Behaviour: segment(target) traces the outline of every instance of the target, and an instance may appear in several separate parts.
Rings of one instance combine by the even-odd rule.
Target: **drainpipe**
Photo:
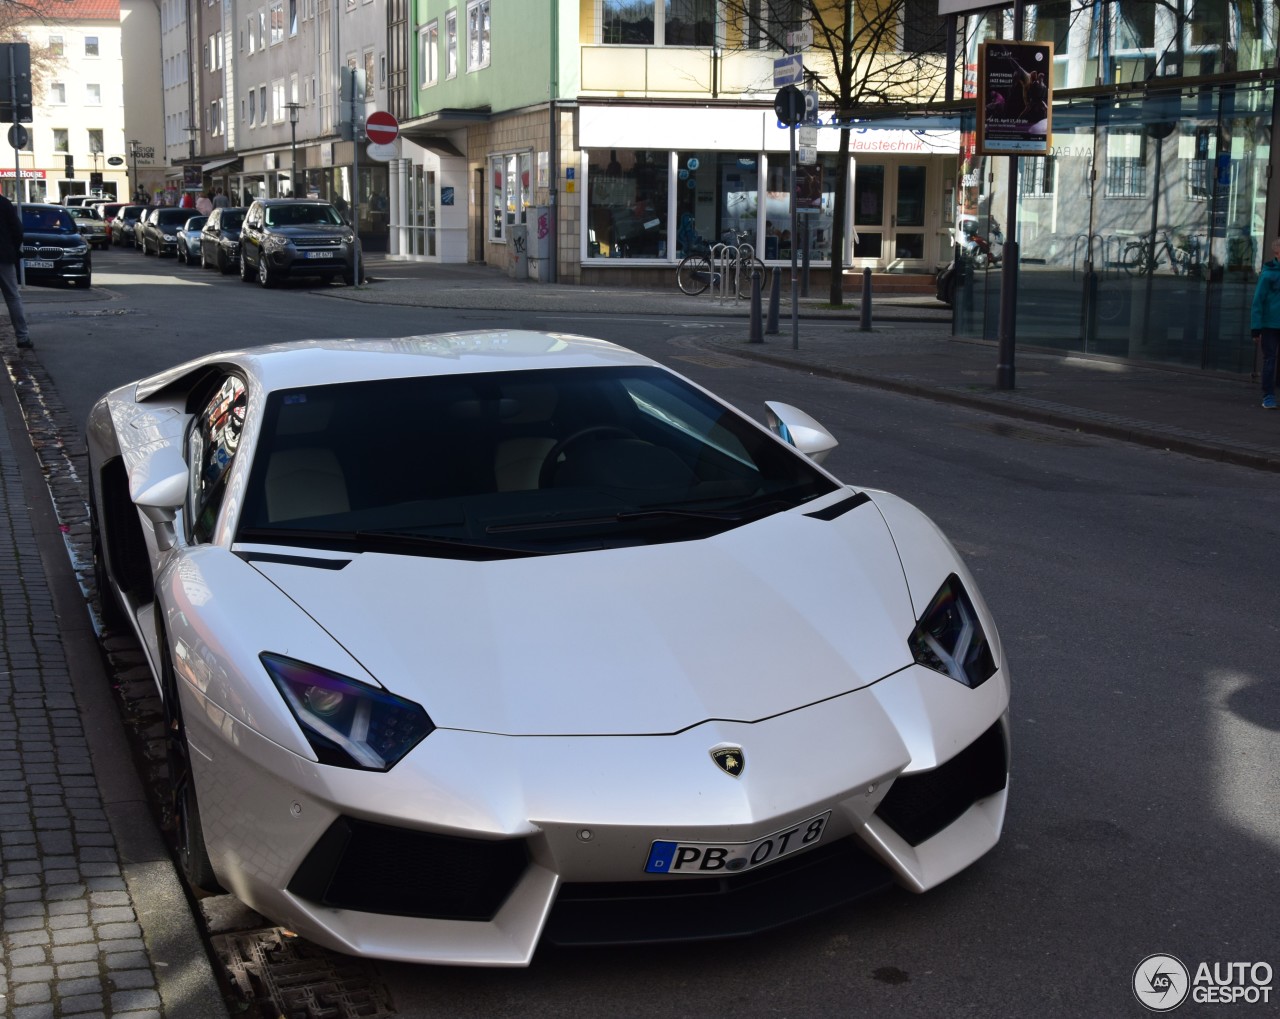
[[[549,114],[549,184],[548,201],[551,224],[548,247],[550,267],[546,280],[551,283],[558,283],[558,242],[560,229],[558,199],[559,159],[559,129],[557,105],[558,91],[558,58],[559,0],[551,0],[550,39]]]

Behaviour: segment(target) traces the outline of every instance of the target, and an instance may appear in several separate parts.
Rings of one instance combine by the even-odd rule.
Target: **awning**
[[[201,168],[203,173],[210,173],[222,169],[239,162],[241,157],[237,156],[231,157],[204,163]]]

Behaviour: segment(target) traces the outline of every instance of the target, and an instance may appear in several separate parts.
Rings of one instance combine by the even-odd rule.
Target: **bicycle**
[[[755,256],[753,246],[744,242],[750,234],[747,230],[734,234],[736,244],[718,245],[691,253],[681,260],[676,271],[677,285],[682,292],[693,296],[703,293],[709,286],[722,287],[721,269],[733,273],[736,296],[744,299],[750,297],[752,284],[752,272],[759,271],[763,277],[765,270],[764,262]]]
[[[1202,272],[1199,241],[1191,237],[1188,246],[1175,246],[1169,231],[1164,229],[1162,238],[1153,251],[1150,238],[1144,238],[1128,242],[1122,253],[1122,266],[1131,275],[1142,275],[1151,274],[1163,264],[1163,258],[1167,256],[1173,274],[1199,278]]]

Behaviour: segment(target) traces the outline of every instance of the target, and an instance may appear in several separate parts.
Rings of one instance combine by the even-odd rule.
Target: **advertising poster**
[[[981,45],[979,52],[978,83],[977,155],[1048,155],[1051,144],[1052,72],[1053,43],[1034,41],[989,41]]]

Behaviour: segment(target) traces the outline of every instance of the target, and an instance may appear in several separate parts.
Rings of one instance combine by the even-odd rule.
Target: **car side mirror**
[[[838,445],[838,440],[818,422],[806,413],[788,404],[772,401],[766,401],[768,427],[771,431],[809,457],[816,463],[821,463],[829,452]]]
[[[186,464],[175,450],[168,448],[151,458],[145,466],[155,471],[148,470],[131,485],[130,498],[153,525],[158,548],[163,552],[177,544],[174,522],[185,501],[188,487],[189,475]]]

